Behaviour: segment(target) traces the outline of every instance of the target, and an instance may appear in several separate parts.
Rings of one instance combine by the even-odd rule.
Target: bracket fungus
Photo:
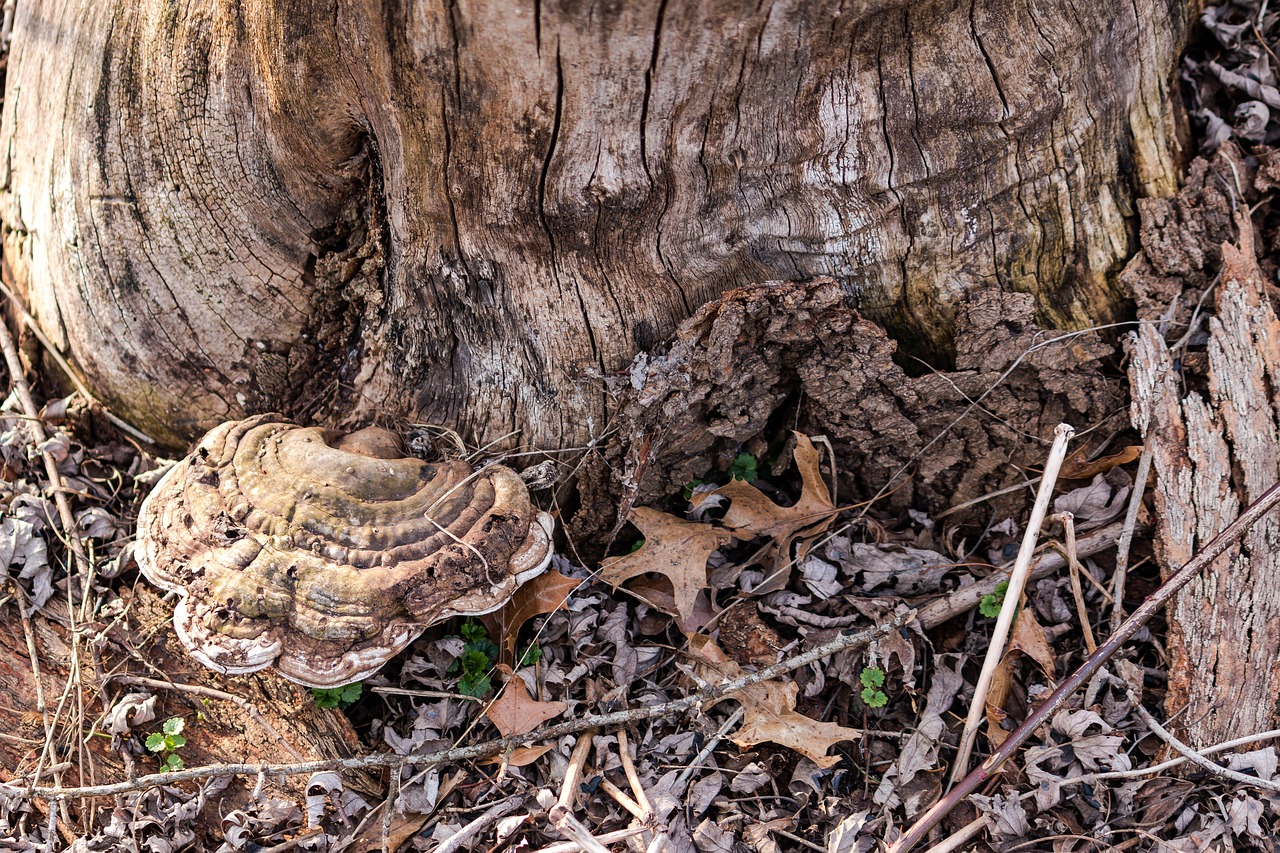
[[[280,415],[263,415],[219,425],[162,478],[140,509],[137,555],[142,573],[155,585],[178,594],[173,623],[181,642],[198,661],[225,674],[247,673],[274,664],[284,677],[310,687],[333,687],[368,677],[433,624],[457,615],[477,615],[499,609],[523,582],[544,571],[551,558],[551,517],[535,509],[518,474],[496,464],[475,470],[461,461],[430,463],[402,456],[396,435],[374,427],[347,435],[283,422]]]

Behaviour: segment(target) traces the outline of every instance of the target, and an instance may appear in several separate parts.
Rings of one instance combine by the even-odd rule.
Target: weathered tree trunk
[[[1239,153],[1224,148],[1211,165],[1198,160],[1177,199],[1145,204],[1142,252],[1124,273],[1139,294],[1139,313],[1151,323],[1140,328],[1130,359],[1134,423],[1151,447],[1156,482],[1157,554],[1166,575],[1181,566],[1280,477],[1280,322],[1270,304],[1265,277],[1258,267],[1253,226],[1237,185],[1252,193],[1253,170]],[[1260,520],[1246,536],[1180,592],[1168,608],[1170,671],[1166,708],[1184,740],[1199,748],[1276,727],[1280,705],[1280,599],[1280,522],[1274,513]],[[1166,316],[1182,331],[1198,304],[1215,305],[1215,313],[1203,325],[1208,338],[1204,350],[1168,345],[1158,330]],[[1214,302],[1203,299],[1212,286]]]
[[[1171,75],[1190,8],[1178,0],[1073,4],[1061,0],[926,2],[474,3],[255,0],[181,4],[149,0],[24,0],[17,8],[3,117],[2,208],[7,276],[28,299],[42,326],[114,409],[173,445],[225,417],[268,409],[346,423],[398,416],[450,424],[473,439],[492,439],[518,429],[528,443],[563,447],[603,431],[609,406],[602,380],[672,334],[680,320],[730,288],[768,280],[832,276],[850,305],[888,330],[905,352],[946,370],[956,362],[956,319],[971,292],[987,286],[1031,295],[1038,324],[1072,328],[1115,318],[1125,304],[1114,274],[1130,250],[1134,197],[1173,192],[1177,176]]]

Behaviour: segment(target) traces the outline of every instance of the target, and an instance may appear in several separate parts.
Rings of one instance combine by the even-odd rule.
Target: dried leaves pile
[[[84,755],[66,734],[47,744],[39,712],[0,746],[12,764],[0,764],[0,850],[254,851],[280,844],[302,850],[565,850],[564,837],[614,850],[759,851],[814,849],[837,853],[874,850],[939,798],[991,627],[979,590],[992,590],[1018,547],[1021,515],[997,513],[980,529],[914,510],[841,506],[833,493],[818,445],[798,433],[775,459],[771,476],[752,481],[713,471],[688,497],[631,511],[638,548],[624,538],[598,568],[563,560],[476,627],[456,624],[429,631],[396,664],[364,683],[348,713],[369,753],[410,756],[532,732],[549,723],[660,704],[790,657],[914,606],[921,618],[876,642],[709,700],[696,711],[526,742],[493,758],[400,769],[361,783],[353,774],[313,773],[302,790],[277,777],[174,782],[95,801],[53,802],[23,793],[31,771],[58,762],[66,785],[83,778]],[[1167,657],[1158,625],[1053,718],[996,783],[951,816],[946,832],[976,828],[970,849],[1275,850],[1280,758],[1268,742],[1238,745],[1213,760],[1259,780],[1258,786],[1162,764],[1166,750],[1134,707],[1141,701],[1160,719]],[[153,459],[126,444],[79,442],[68,436],[92,434],[76,405],[56,400],[42,414],[54,437],[36,448],[11,397],[0,421],[0,618],[21,663],[28,647],[18,604],[31,615],[38,653],[57,656],[59,610],[71,595],[65,545],[37,453],[53,451],[94,562],[92,629],[103,642],[130,622],[128,524],[139,497],[155,478]],[[1067,571],[1046,571],[1031,585],[987,703],[987,747],[993,746],[1084,654],[1082,618],[1103,636],[1112,614],[1113,552],[1103,543],[1077,562],[1079,593]],[[1183,74],[1207,150],[1233,139],[1267,144],[1280,137],[1271,40],[1280,12],[1234,2],[1205,11],[1206,32]],[[1186,329],[1222,261],[1213,246],[1234,236],[1222,170],[1199,164],[1179,199],[1142,209],[1143,254],[1122,277],[1143,312],[1159,309]],[[214,731],[188,704],[154,688],[111,689],[87,665],[69,693],[83,702],[74,730],[84,743],[107,741],[135,775],[155,772],[162,757],[142,745],[169,714],[185,713],[188,751]],[[1071,512],[1081,536],[1100,535],[1126,511],[1140,447],[1122,427],[1087,443],[1066,465],[1054,512]],[[1269,192],[1280,183],[1280,157],[1258,148],[1245,176],[1265,245],[1275,244]],[[1130,607],[1159,579],[1140,525],[1127,595]],[[467,655],[483,660],[485,684],[463,696],[457,668]],[[16,671],[8,694],[33,707],[34,682]],[[1189,336],[1182,360],[1195,366],[1204,337]],[[229,694],[249,693],[249,681],[219,681]],[[134,659],[102,665],[150,674]],[[222,705],[243,712],[226,698],[207,699],[210,716]],[[976,410],[965,435],[988,428]]]

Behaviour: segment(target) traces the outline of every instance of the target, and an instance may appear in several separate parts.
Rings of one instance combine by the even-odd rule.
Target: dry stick
[[[265,764],[259,763],[221,764],[170,772],[149,774],[130,781],[83,787],[34,787],[27,792],[32,796],[69,798],[107,796],[185,781],[233,775],[302,775],[328,770],[360,769],[374,767],[431,766],[490,756],[528,744],[557,738],[592,728],[603,728],[677,714],[803,667],[847,649],[861,648],[911,622],[916,616],[916,610],[904,610],[883,623],[856,633],[841,635],[815,648],[759,671],[713,685],[677,699],[655,705],[590,716],[480,744],[428,753],[403,756],[389,753],[376,753],[346,759],[328,759],[295,764]]]
[[[575,803],[579,778],[592,744],[593,737],[596,732],[589,728],[580,735],[572,751],[568,767],[563,782],[561,792],[555,807],[562,810],[572,810]]]
[[[1084,640],[1088,653],[1092,654],[1097,647],[1085,602],[1080,577],[1086,573],[1078,560],[1076,536],[1073,513],[1063,512],[1058,515],[1064,525],[1066,554],[1072,591]]]
[[[541,789],[537,795],[538,803],[545,809],[552,824],[562,835],[576,843],[580,848],[591,853],[610,853],[598,840],[594,838],[587,827],[573,815],[572,811],[562,808],[556,801],[555,797],[547,789]]]
[[[1133,532],[1135,528],[1152,462],[1154,441],[1149,437],[1147,443],[1140,457],[1135,482],[1124,521],[1124,526],[1117,548],[1112,594],[1113,608],[1111,627],[1113,632],[1117,630],[1124,617],[1123,603]]]
[[[526,795],[520,794],[502,800],[489,807],[485,812],[465,825],[456,833],[443,842],[435,849],[435,853],[453,853],[460,850],[482,832],[502,818],[522,807],[527,799]]]
[[[921,607],[918,613],[918,620],[925,629],[935,627],[978,606],[983,597],[994,592],[995,586],[1006,578],[1002,572],[994,572],[986,578],[958,589]],[[1077,557],[1091,556],[1114,546],[1123,526],[1119,521],[1092,532],[1077,542]],[[1047,576],[1066,566],[1066,558],[1053,551],[1045,551],[1032,567],[1030,578],[1035,579]]]
[[[628,828],[595,836],[597,841],[606,845],[629,839],[646,831],[645,827],[633,826]],[[578,853],[584,849],[574,841],[553,844],[539,849],[531,853]]]
[[[1280,783],[1226,768],[1206,758],[1181,741],[1156,720],[1141,704],[1141,698],[1130,688],[1129,697],[1135,711],[1147,726],[1162,740],[1192,763],[1212,774],[1238,783],[1252,786],[1276,793],[1280,793]]]
[[[1055,438],[1049,454],[1021,546],[1011,573],[1001,609],[994,629],[968,714],[950,779],[952,786],[967,771],[969,759],[981,722],[985,715],[985,701],[996,670],[1001,660],[1029,575],[1038,535],[1046,514],[1058,473],[1066,456],[1068,443],[1075,429],[1064,422],[1055,428]]]
[[[66,542],[72,555],[72,562],[81,584],[81,622],[87,614],[86,610],[92,586],[93,566],[87,555],[68,501],[67,490],[57,467],[57,462],[49,450],[40,451]],[[14,341],[6,323],[0,320],[0,344],[13,386],[24,413],[29,420],[30,433],[37,446],[43,445],[47,437],[23,370]],[[68,621],[72,636],[71,649],[66,688],[54,718],[56,725],[71,686],[79,686],[80,672],[80,639],[73,597],[69,590],[67,599]],[[53,740],[48,738],[37,763],[37,767],[45,762],[54,745]],[[82,710],[82,697],[77,690],[76,707]],[[79,740],[73,737],[69,741],[78,744]]]
[[[620,728],[616,736],[622,764],[638,805],[652,817],[653,812],[651,804],[643,787],[630,752],[629,738],[625,728]],[[641,820],[649,820],[642,816]]]
[[[993,754],[925,813],[889,848],[888,853],[907,853],[946,815],[976,789],[986,783],[1028,738],[1070,695],[1090,678],[1121,646],[1186,584],[1242,537],[1258,520],[1280,502],[1280,482],[1274,484],[1191,559],[1167,580],[1069,677],[1062,682],[1035,711],[1030,714]]]

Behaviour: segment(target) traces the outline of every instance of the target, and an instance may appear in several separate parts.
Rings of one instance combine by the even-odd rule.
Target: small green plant
[[[871,708],[877,708],[884,707],[888,701],[887,694],[881,690],[885,682],[885,672],[878,667],[865,667],[860,674],[859,679],[863,686],[861,697],[864,703]]]
[[[633,543],[629,550],[629,553],[633,553],[639,550],[645,543],[645,539],[642,538]]]
[[[336,708],[347,709],[356,703],[362,694],[362,682],[355,682],[335,688],[312,688],[311,692],[318,707],[329,709]]]
[[[522,668],[535,665],[540,661],[543,655],[543,651],[537,643],[531,642],[520,655],[518,659],[517,668]]]
[[[758,465],[756,457],[748,453],[740,453],[729,467],[728,472],[730,479],[740,479],[750,483],[754,482],[758,477]]]
[[[999,614],[1009,585],[1008,581],[1001,581],[996,584],[993,592],[982,597],[979,606],[979,610],[982,615],[989,618],[996,618]]]
[[[448,669],[448,674],[459,674],[457,689],[460,694],[479,698],[487,694],[493,688],[489,674],[498,656],[498,647],[490,639],[484,626],[475,620],[469,619],[461,627],[460,634],[465,643],[462,654],[455,659]]]
[[[185,766],[182,757],[175,752],[187,743],[185,737],[181,734],[185,727],[184,719],[180,717],[171,717],[163,723],[161,731],[150,734],[146,739],[145,744],[149,751],[160,753],[162,761],[160,769],[164,772],[181,770]]]

